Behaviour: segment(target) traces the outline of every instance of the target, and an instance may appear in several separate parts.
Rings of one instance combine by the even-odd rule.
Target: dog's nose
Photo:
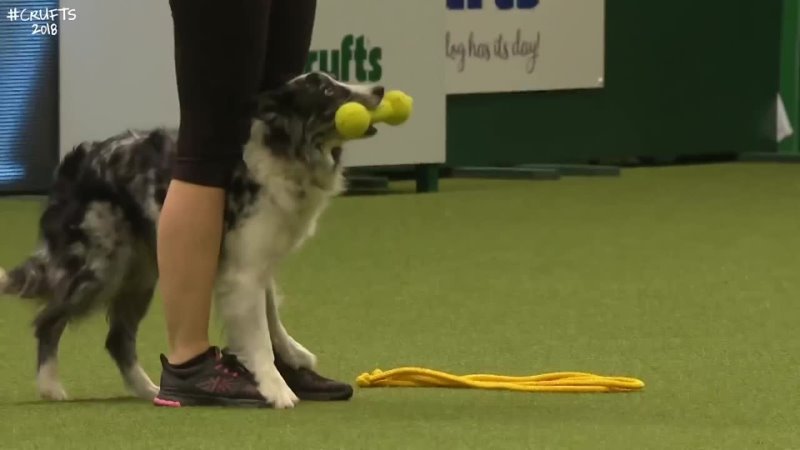
[[[383,98],[385,91],[384,87],[380,86],[377,86],[372,88],[372,95],[376,96],[380,98]]]

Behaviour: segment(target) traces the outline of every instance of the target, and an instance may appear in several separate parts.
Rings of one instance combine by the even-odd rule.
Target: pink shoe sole
[[[161,399],[157,397],[155,398],[154,398],[153,402],[155,406],[168,407],[180,407],[182,406],[180,402],[178,401],[174,401]]]

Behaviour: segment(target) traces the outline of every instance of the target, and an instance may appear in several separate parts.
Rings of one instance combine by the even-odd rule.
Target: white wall
[[[83,140],[102,139],[129,128],[145,128],[157,126],[177,126],[179,118],[173,56],[172,19],[167,0],[71,0],[69,6],[76,9],[77,20],[63,23],[60,38],[60,138],[61,155]]]
[[[172,23],[168,0],[72,0],[69,6],[77,10],[77,20],[65,23],[61,32],[61,155],[81,141],[104,138],[129,128],[145,128],[157,126],[177,126],[179,118],[174,69]],[[445,157],[445,104],[444,63],[441,46],[445,12],[441,2],[426,0],[379,1],[373,0],[320,0],[313,45],[314,49],[338,49],[345,34],[366,35],[370,45],[383,48],[383,83],[389,88],[403,89],[415,98],[415,114],[407,124],[395,130],[383,125],[381,134],[368,141],[355,142],[343,158],[349,166],[443,162]]]

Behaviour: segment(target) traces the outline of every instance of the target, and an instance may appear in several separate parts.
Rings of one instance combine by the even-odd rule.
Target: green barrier
[[[613,164],[633,158],[649,158],[658,162],[684,156],[693,157],[754,152],[776,152],[776,101],[780,77],[781,1],[719,0],[658,2],[637,0],[606,0],[606,85],[604,89],[499,94],[453,95],[448,98],[447,163],[454,166],[514,166],[523,164],[607,162]],[[543,37],[542,53],[548,51]]]
[[[800,153],[800,139],[796,138],[799,130],[798,123],[798,114],[800,110],[800,0],[783,0],[783,10],[781,44],[781,74],[780,91],[790,122],[796,134],[784,140],[779,146],[779,152],[783,153],[794,154]]]

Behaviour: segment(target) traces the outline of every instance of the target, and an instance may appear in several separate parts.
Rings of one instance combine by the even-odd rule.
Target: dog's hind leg
[[[16,295],[22,298],[34,298],[47,303],[34,322],[37,343],[37,385],[41,397],[48,400],[66,400],[67,395],[59,380],[58,369],[58,349],[60,340],[68,322],[68,311],[62,307],[63,298],[53,297],[47,277],[47,257],[44,251],[35,254],[8,273],[0,267],[0,293]]]
[[[35,334],[38,340],[38,353],[37,384],[39,393],[42,398],[48,400],[66,400],[68,396],[59,379],[58,370],[58,349],[60,340],[68,322],[68,318],[64,316],[55,316],[48,320],[37,320],[36,330]],[[48,314],[47,309],[39,316],[43,318]]]
[[[58,373],[58,352],[59,342],[65,328],[70,320],[88,312],[105,287],[96,274],[87,268],[83,268],[72,276],[68,276],[59,281],[59,285],[53,298],[47,306],[39,313],[34,322],[36,339],[38,339],[38,356],[37,383],[40,395],[43,399],[54,400],[65,400],[67,395],[59,380]]]
[[[122,289],[116,297],[109,313],[109,319],[110,325],[105,345],[107,350],[116,363],[128,390],[137,397],[148,400],[152,400],[158,392],[158,387],[152,381],[139,364],[136,348],[136,340],[140,322],[145,316],[149,307],[154,291],[154,286]]]
[[[270,336],[274,349],[289,366],[294,369],[304,368],[312,370],[316,368],[317,361],[317,357],[311,352],[289,335],[285,327],[280,319],[279,310],[280,298],[276,283],[272,279],[266,291],[266,305]]]

